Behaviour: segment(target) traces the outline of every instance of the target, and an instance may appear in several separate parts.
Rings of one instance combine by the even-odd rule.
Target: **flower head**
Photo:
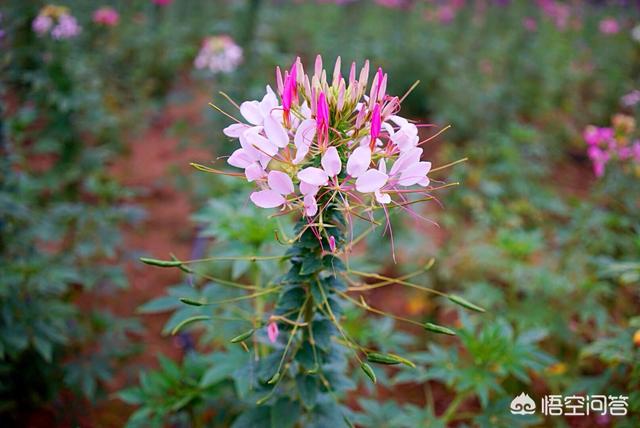
[[[620,30],[620,26],[618,22],[615,18],[608,17],[601,20],[599,24],[599,30],[602,34],[609,35],[617,34]]]
[[[298,212],[310,220],[329,205],[340,206],[349,214],[368,215],[377,208],[406,205],[411,193],[426,193],[430,182],[428,175],[432,163],[423,160],[417,125],[398,115],[400,98],[386,94],[387,76],[382,69],[378,69],[369,87],[369,62],[365,63],[358,75],[355,63],[351,65],[348,79],[342,77],[340,57],[335,64],[332,81],[322,66],[322,58],[317,56],[313,75],[306,74],[299,59],[295,60],[290,71],[283,76],[278,68],[276,75],[278,94],[267,86],[265,97],[260,100],[243,102],[238,108],[245,121],[228,126],[224,131],[227,136],[238,139],[240,147],[234,151],[228,159],[229,165],[243,169],[247,180],[259,188],[249,196],[253,203],[262,208],[280,208],[287,212]]]
[[[229,73],[235,70],[241,64],[243,57],[243,51],[229,35],[220,35],[206,38],[202,44],[202,46],[194,62],[195,69],[208,69],[212,74],[223,73]]]
[[[75,17],[71,15],[68,8],[59,6],[49,5],[42,8],[32,23],[32,28],[34,32],[41,36],[48,35],[57,40],[68,39],[73,38],[80,34],[81,29]]]
[[[108,26],[114,26],[118,25],[119,20],[119,16],[118,12],[114,9],[110,7],[102,7],[94,11],[92,18],[93,22],[99,25]]]

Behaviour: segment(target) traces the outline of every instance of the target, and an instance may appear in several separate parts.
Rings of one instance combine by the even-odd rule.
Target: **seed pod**
[[[431,323],[428,323],[428,322],[423,325],[426,330],[436,333],[455,336],[456,332],[446,327]]]
[[[192,306],[203,306],[204,304],[204,303],[199,301],[187,298],[179,298],[180,301],[185,304]]]
[[[278,372],[276,373],[275,373],[267,383],[267,384],[271,385],[275,383],[279,380],[280,376],[280,373]]]
[[[197,321],[209,320],[210,318],[209,316],[203,315],[198,315],[200,316],[195,316],[188,318],[184,320],[174,327],[174,328],[170,334],[174,335],[180,331],[181,329],[187,325]]]
[[[453,302],[468,309],[482,313],[486,310],[474,304],[459,296],[455,295],[449,295],[448,298]]]
[[[391,365],[400,364],[401,362],[400,360],[390,355],[379,353],[373,352],[367,354],[367,360],[371,362],[380,364]]]
[[[154,266],[163,267],[178,267],[182,265],[182,262],[178,260],[162,260],[144,257],[140,257],[140,261],[146,264]]]
[[[233,343],[243,342],[244,341],[253,335],[255,330],[251,329],[231,339],[230,342]]]
[[[375,374],[371,366],[364,362],[361,364],[361,368],[374,384],[377,383],[376,375]]]
[[[385,354],[374,352],[372,352],[367,354],[368,361],[375,363],[388,365],[403,364],[408,366],[414,368],[416,367],[414,363],[404,358],[394,354]]]

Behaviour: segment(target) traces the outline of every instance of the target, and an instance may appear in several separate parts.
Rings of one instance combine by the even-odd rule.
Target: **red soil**
[[[136,253],[163,258],[172,253],[181,258],[189,258],[195,229],[190,217],[195,209],[188,193],[177,189],[174,182],[175,174],[191,174],[195,171],[189,166],[190,162],[208,163],[212,155],[195,141],[190,141],[188,147],[181,146],[179,138],[168,135],[167,131],[175,122],[187,122],[193,127],[202,121],[202,113],[208,101],[205,91],[192,91],[187,104],[168,107],[143,134],[131,140],[129,144],[129,153],[118,160],[112,167],[112,173],[119,178],[123,185],[137,189],[140,193],[132,202],[146,211],[146,215],[142,223],[125,229],[125,248]],[[128,369],[121,372],[109,386],[109,391],[116,391],[124,387],[136,384],[139,371],[157,367],[157,355],[162,354],[178,360],[182,351],[172,338],[160,335],[168,314],[149,315],[137,313],[137,309],[144,303],[165,293],[165,289],[179,282],[182,277],[177,270],[155,268],[141,264],[136,258],[132,258],[125,266],[130,288],[114,296],[107,304],[119,316],[138,318],[145,328],[144,334],[133,339],[144,346],[143,353],[132,362]],[[95,411],[94,422],[87,426],[122,427],[133,409],[114,397]]]

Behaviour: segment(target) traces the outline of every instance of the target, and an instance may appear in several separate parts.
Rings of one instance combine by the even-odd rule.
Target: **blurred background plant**
[[[177,336],[182,358],[156,357],[139,378],[122,375],[123,362],[160,331],[141,332],[153,313],[169,313],[163,334],[204,309],[180,304],[179,297],[221,299],[238,295],[220,281],[272,279],[278,263],[211,263],[198,275],[186,274],[167,290],[159,286],[139,314],[114,315],[104,296],[129,296],[122,267],[136,249],[123,246],[120,232],[125,223],[151,221],[159,214],[132,207],[141,195],[154,194],[157,183],[146,182],[131,189],[112,167],[133,155],[132,138],[160,128],[181,141],[176,150],[203,146],[211,159],[232,152],[219,130],[228,120],[199,104],[201,123],[163,123],[165,110],[188,102],[194,92],[211,95],[216,103],[224,103],[220,90],[241,101],[262,93],[274,67],[288,65],[296,54],[308,59],[316,54],[358,61],[369,58],[390,73],[391,93],[402,93],[418,78],[422,82],[403,104],[403,115],[454,127],[427,148],[427,156],[445,163],[465,156],[470,159],[440,177],[463,185],[447,192],[443,209],[432,203],[422,214],[440,226],[400,216],[393,219],[395,240],[402,243],[397,266],[391,261],[387,239],[374,232],[356,248],[351,262],[360,269],[398,276],[435,262],[418,280],[425,286],[455,292],[489,309],[487,316],[467,319],[450,306],[395,285],[368,292],[366,301],[376,308],[454,326],[460,338],[435,337],[376,316],[365,316],[359,307],[346,310],[349,334],[379,350],[403,349],[418,365],[418,370],[377,370],[379,385],[373,389],[360,374],[347,381],[359,387],[349,395],[350,419],[359,426],[506,426],[552,424],[556,419],[514,417],[507,412],[508,402],[523,390],[536,397],[546,394],[629,394],[629,418],[583,418],[583,426],[638,426],[640,409],[638,286],[640,282],[640,240],[637,135],[635,124],[639,117],[640,11],[632,1],[350,1],[107,1],[71,0],[59,2],[76,21],[76,32],[67,24],[67,38],[33,30],[46,2],[9,0],[0,5],[0,59],[2,99],[2,162],[0,186],[0,422],[11,427],[43,407],[62,421],[88,426],[122,426],[123,420],[82,420],[85,403],[97,408],[114,388],[112,377],[124,377],[127,388],[118,395],[133,406],[130,426],[230,426],[247,407],[242,348],[227,341],[248,326],[244,321],[213,320],[193,326]],[[194,258],[212,254],[276,254],[281,250],[272,229],[289,226],[256,220],[253,207],[234,199],[247,191],[205,175],[175,173],[172,186],[189,195],[196,209],[193,234],[187,214],[175,222],[188,232]],[[216,67],[195,67],[199,53],[210,36],[240,54]],[[264,420],[282,427],[288,403],[282,402]],[[596,142],[587,135],[588,126],[612,129]],[[222,318],[243,318],[223,307],[215,315]],[[159,150],[151,139],[143,151]],[[74,412],[71,397],[83,397]]]

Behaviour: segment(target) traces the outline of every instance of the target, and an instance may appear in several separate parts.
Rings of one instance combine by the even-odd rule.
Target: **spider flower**
[[[110,7],[102,7],[94,11],[92,18],[93,22],[99,25],[110,27],[118,25],[119,21],[119,16],[118,12],[114,9]]]
[[[331,79],[323,66],[322,58],[317,56],[313,74],[306,74],[300,60],[296,59],[289,71],[276,70],[277,93],[268,85],[263,99],[243,102],[239,107],[243,120],[224,128],[225,135],[239,139],[239,146],[227,160],[228,164],[244,170],[244,177],[259,188],[249,196],[254,205],[264,208],[279,208],[285,212],[298,212],[311,220],[330,204],[339,205],[346,211],[360,214],[391,205],[404,206],[410,193],[427,193],[430,181],[428,175],[432,163],[423,160],[417,125],[398,115],[401,99],[386,93],[387,75],[379,68],[369,88],[369,61],[358,73],[355,63],[351,65],[348,78],[342,77],[340,57],[336,62]]]
[[[235,70],[242,61],[243,55],[242,48],[239,47],[230,36],[224,35],[209,37],[205,39],[199,52],[194,62],[194,66],[198,69],[208,69],[212,74],[223,73],[229,73]]]
[[[41,9],[39,13],[32,23],[32,28],[34,32],[41,36],[49,35],[54,39],[58,40],[74,38],[80,34],[81,29],[75,17],[71,15],[68,8],[59,6],[49,5]]]

